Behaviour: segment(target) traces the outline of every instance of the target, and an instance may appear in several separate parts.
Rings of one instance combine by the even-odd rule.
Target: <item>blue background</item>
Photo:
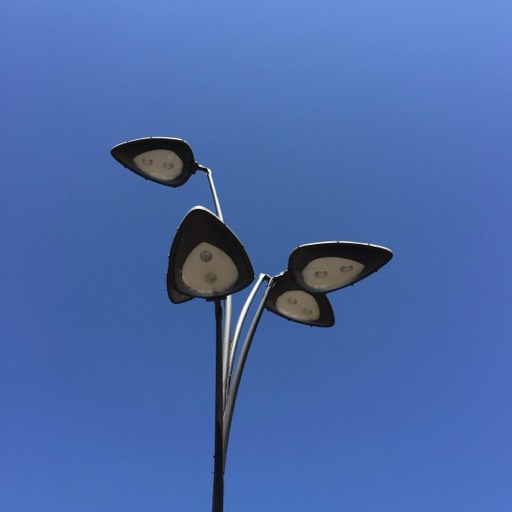
[[[165,288],[168,249],[181,218],[196,203],[213,209],[205,177],[199,174],[178,190],[156,185],[125,170],[110,157],[109,148],[124,140],[153,135],[182,137],[190,143],[199,162],[212,168],[226,221],[244,243],[257,273],[277,274],[286,267],[288,255],[298,244],[327,240],[351,240],[389,246],[396,256],[383,270],[355,286],[330,295],[337,321],[331,329],[309,328],[265,312],[246,367],[232,429],[226,477],[226,511],[294,510],[301,511],[507,512],[512,510],[512,379],[511,264],[512,3],[504,0],[336,1],[131,1],[45,2],[4,0],[0,8],[2,184],[1,188],[0,509],[9,512],[209,510],[213,445],[214,317],[212,304],[196,300],[175,307],[168,301]],[[238,309],[246,292],[234,299]]]

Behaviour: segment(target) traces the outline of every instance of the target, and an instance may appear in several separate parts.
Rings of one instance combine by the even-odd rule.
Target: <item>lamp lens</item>
[[[364,270],[364,265],[356,261],[344,258],[334,257],[324,257],[315,259],[309,262],[302,271],[302,278],[307,287],[322,292],[327,292],[344,286],[355,280],[360,273]]]
[[[312,295],[301,290],[295,290],[291,291],[286,291],[276,299],[276,309],[284,316],[295,320],[304,321],[312,321],[317,320],[320,316],[320,309],[317,302]]]
[[[133,160],[134,164],[144,173],[154,178],[164,180],[175,180],[183,171],[183,162],[179,156],[174,152],[166,149],[158,149],[154,150],[148,151],[134,157]]]
[[[239,277],[239,273],[234,262],[224,251],[213,245],[205,242],[202,242],[194,248],[186,258],[183,264],[182,271],[182,279],[184,284],[188,287],[191,292],[206,295],[227,290],[234,285]]]

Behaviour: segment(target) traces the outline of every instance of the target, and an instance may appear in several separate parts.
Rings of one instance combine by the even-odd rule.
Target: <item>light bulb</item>
[[[292,297],[288,297],[287,302],[288,300],[288,303],[293,305],[297,304],[297,300]]]
[[[210,272],[205,275],[205,279],[208,283],[212,284],[216,282],[217,280],[217,276],[215,273],[211,272]]]
[[[341,266],[340,269],[341,272],[346,273],[351,272],[353,270],[353,266],[351,265],[344,265],[346,266]]]
[[[211,252],[206,250],[200,253],[200,259],[204,262],[209,262],[212,260],[213,256]]]
[[[321,270],[319,270],[315,272],[314,276],[317,278],[323,278],[327,276],[327,271]]]

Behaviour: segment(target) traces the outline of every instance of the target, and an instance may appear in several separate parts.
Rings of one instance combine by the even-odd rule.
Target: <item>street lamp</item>
[[[198,169],[206,173],[215,206],[216,214],[199,205],[189,211],[178,228],[170,250],[167,277],[167,290],[170,301],[176,305],[195,298],[201,298],[214,303],[216,329],[214,467],[212,505],[212,512],[223,512],[224,474],[232,418],[242,374],[255,333],[264,309],[292,321],[312,326],[331,327],[335,321],[331,305],[326,294],[353,284],[375,272],[392,259],[392,252],[385,247],[369,244],[336,241],[311,243],[298,246],[289,256],[288,269],[273,277],[263,273],[259,274],[233,326],[231,320],[231,296],[250,285],[254,279],[253,268],[243,245],[224,222],[211,171],[196,162],[190,147],[183,139],[164,137],[148,137],[117,144],[111,151],[112,156],[121,164],[143,178],[171,187],[181,187]],[[266,283],[241,345],[239,340],[250,309],[263,283]]]
[[[189,296],[210,299],[224,298],[248,286],[254,279],[254,272],[246,252],[241,243],[231,230],[216,216],[205,208],[199,206],[192,209],[186,216],[179,227],[174,239],[169,256],[169,268],[167,282],[170,289]]]

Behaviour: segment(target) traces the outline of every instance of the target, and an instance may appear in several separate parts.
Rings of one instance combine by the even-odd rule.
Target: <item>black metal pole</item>
[[[224,394],[223,387],[223,344],[222,321],[222,308],[220,299],[215,299],[215,306],[216,332],[216,353],[215,376],[215,422],[214,439],[215,443],[214,456],[213,489],[212,500],[212,512],[223,512],[224,484],[224,458],[223,435]]]

